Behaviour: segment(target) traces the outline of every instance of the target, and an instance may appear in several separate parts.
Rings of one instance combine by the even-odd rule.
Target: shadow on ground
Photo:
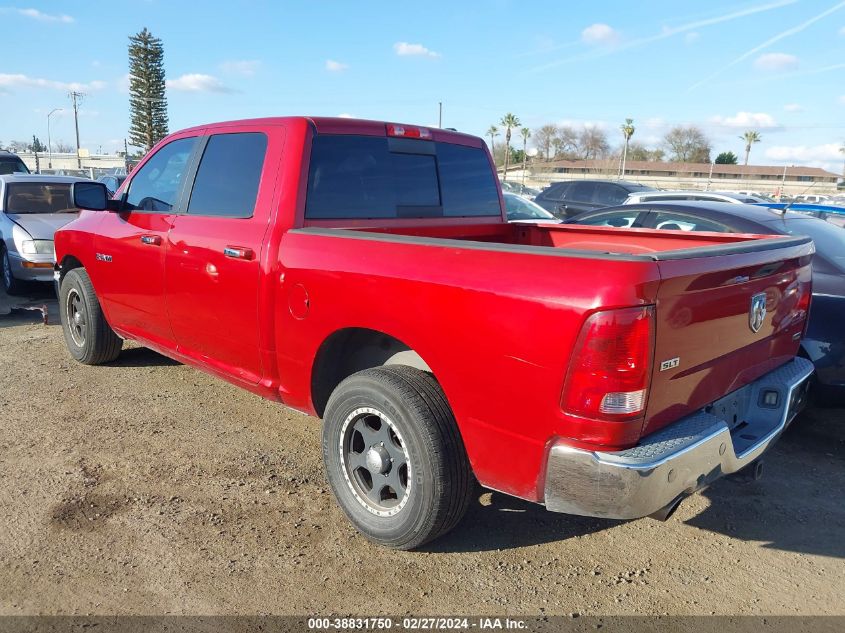
[[[842,499],[845,488],[845,409],[812,409],[795,421],[765,458],[763,478],[756,482],[742,483],[730,478],[721,480],[702,493],[712,503],[707,509],[687,521],[688,525],[744,540],[761,542],[763,547],[808,554],[845,558],[845,504]],[[828,526],[821,531],[817,526]]]
[[[489,551],[516,548],[563,540],[594,533],[620,525],[622,521],[600,519],[567,515],[549,512],[541,505],[521,500],[501,493],[479,489],[480,500],[473,503],[466,516],[454,530],[424,548],[427,551],[439,553],[472,552]]]
[[[744,540],[761,542],[763,547],[795,552],[845,558],[845,505],[842,501],[842,491],[845,487],[845,409],[815,409],[805,413],[791,426],[766,458],[764,474],[760,481],[749,482],[730,477],[719,480],[701,494],[710,501],[710,507],[686,521],[686,525]],[[479,489],[480,500],[473,503],[464,520],[450,533],[423,549],[430,552],[445,553],[503,550],[563,540],[595,533],[621,525],[626,522],[558,514],[546,511],[544,507],[499,493]],[[830,528],[820,532],[817,525],[826,525]]]
[[[134,347],[127,349],[123,349],[117,359],[108,365],[112,367],[158,367],[182,365],[181,363],[145,347]]]
[[[60,322],[57,302],[52,284],[42,283],[30,283],[26,288],[26,293],[19,296],[8,296],[0,287],[0,327],[7,327],[32,323],[43,323],[46,311],[48,325],[58,325]]]

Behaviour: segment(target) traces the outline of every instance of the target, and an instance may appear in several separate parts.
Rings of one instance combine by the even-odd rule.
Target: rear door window
[[[229,217],[234,218],[247,218],[253,216],[267,145],[267,138],[264,133],[251,132],[247,133],[217,134],[210,137],[205,147],[194,182],[187,210],[187,214]]]
[[[494,172],[483,149],[422,140],[350,135],[316,135],[312,145],[305,216],[310,219],[353,219],[494,216],[502,214]]]
[[[560,183],[551,185],[548,189],[542,192],[539,197],[543,199],[558,202],[563,201],[567,191],[569,188],[571,183]]]
[[[596,183],[592,182],[575,182],[568,190],[566,196],[567,201],[577,202],[592,203],[596,189]]]
[[[605,207],[615,206],[624,203],[628,196],[628,192],[621,187],[611,183],[597,183],[596,185],[593,202]]]

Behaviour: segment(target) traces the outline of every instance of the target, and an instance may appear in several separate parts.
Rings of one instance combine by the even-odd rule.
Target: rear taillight
[[[387,124],[386,128],[388,136],[409,138],[430,139],[432,138],[431,131],[427,128],[411,126],[407,126],[392,124]]]
[[[654,340],[654,308],[650,306],[596,312],[587,319],[578,337],[564,386],[561,403],[562,409],[569,414],[594,419],[612,421],[625,421],[641,417],[645,410],[652,367]]]
[[[801,336],[806,335],[809,321],[809,313],[811,308],[812,290],[812,281],[801,284],[802,292],[797,301],[796,309],[804,319],[804,324]]]

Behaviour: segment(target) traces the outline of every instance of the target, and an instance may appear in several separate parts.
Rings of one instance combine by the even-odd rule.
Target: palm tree
[[[521,183],[524,188],[527,157],[527,141],[531,134],[531,130],[527,127],[523,127],[520,131],[523,138],[523,158],[522,175],[522,179]]]
[[[630,140],[635,131],[635,127],[631,118],[626,118],[625,123],[620,128],[624,137],[624,144],[621,167],[620,174],[620,178],[624,179],[626,167],[627,152]]]
[[[488,129],[486,135],[490,137],[491,141],[491,152],[494,156],[495,161],[495,151],[494,138],[499,135],[499,130],[495,125],[491,125]]]
[[[746,131],[743,135],[738,138],[744,140],[746,144],[745,149],[745,158],[744,165],[748,165],[749,156],[752,146],[752,144],[760,142],[762,140],[759,132],[755,131]]]
[[[510,154],[510,150],[511,130],[514,128],[518,128],[521,124],[518,118],[513,113],[508,113],[501,119],[500,123],[505,129],[505,133],[506,147],[504,163],[504,170],[502,180],[505,181],[507,176]]]

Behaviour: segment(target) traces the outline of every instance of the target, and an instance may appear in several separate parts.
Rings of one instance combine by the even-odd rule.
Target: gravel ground
[[[845,614],[845,411],[809,411],[797,420],[769,455],[763,480],[747,484],[725,479],[686,501],[669,521],[617,522],[559,515],[497,493],[483,492],[456,530],[419,553],[384,551],[359,537],[336,508],[320,468],[319,421],[293,412],[132,344],[114,365],[90,368],[74,363],[65,352],[60,326],[42,324],[39,312],[11,310],[0,322],[0,615],[41,614],[458,614]]]

